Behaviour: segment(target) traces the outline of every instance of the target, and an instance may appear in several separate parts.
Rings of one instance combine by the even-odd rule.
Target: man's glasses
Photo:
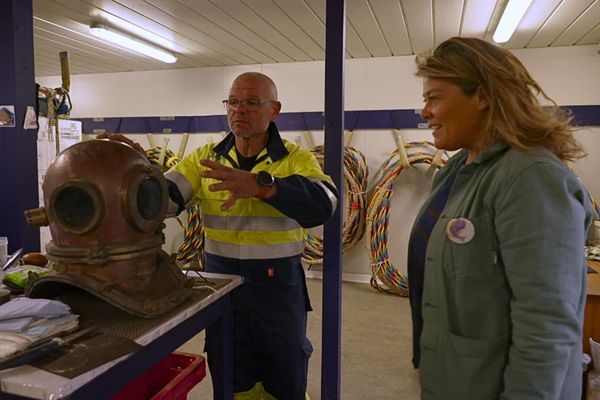
[[[269,100],[247,99],[242,100],[236,99],[229,99],[221,101],[227,110],[234,110],[238,109],[242,104],[246,109],[250,111],[257,110],[262,104],[275,103],[277,100]]]

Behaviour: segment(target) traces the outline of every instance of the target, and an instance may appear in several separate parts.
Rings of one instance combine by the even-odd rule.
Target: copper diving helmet
[[[159,169],[151,165],[145,157],[127,144],[106,140],[88,140],[74,145],[61,152],[48,169],[43,182],[44,207],[26,211],[27,222],[33,226],[49,225],[52,239],[46,248],[51,267],[56,273],[33,280],[27,291],[28,297],[50,297],[68,285],[78,287],[131,314],[144,317],[154,317],[169,311],[187,298],[191,293],[187,279],[161,248],[164,238],[162,231],[168,203],[168,193],[166,181]]]

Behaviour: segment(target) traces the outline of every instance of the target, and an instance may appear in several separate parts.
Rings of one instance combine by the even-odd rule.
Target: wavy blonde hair
[[[437,79],[459,86],[465,95],[470,96],[481,90],[488,100],[489,106],[484,122],[484,141],[488,144],[500,139],[510,146],[525,151],[532,151],[535,146],[544,146],[557,155],[561,160],[570,161],[584,157],[586,153],[573,137],[573,128],[570,124],[571,115],[563,110],[549,97],[532,77],[520,61],[509,51],[477,38],[469,38],[453,37],[440,44],[435,50],[416,57],[417,76]],[[537,96],[542,96],[552,103],[552,107],[542,107]]]

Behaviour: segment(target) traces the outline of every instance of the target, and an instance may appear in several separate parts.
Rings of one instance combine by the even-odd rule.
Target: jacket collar
[[[507,151],[509,147],[505,142],[498,140],[493,143],[485,148],[476,158],[473,162],[479,164],[481,164],[494,157],[500,153]]]
[[[502,141],[498,140],[493,143],[485,148],[471,163],[475,165],[482,164],[499,154],[504,152],[510,147]],[[468,149],[462,149],[456,156],[451,158],[452,164],[459,163],[463,164],[468,156]]]
[[[285,157],[289,153],[285,146],[277,128],[274,122],[271,122],[268,128],[269,136],[266,148],[267,154],[272,161],[277,161]],[[231,130],[226,137],[214,147],[212,151],[224,157],[228,155],[228,154],[235,145],[235,137]]]

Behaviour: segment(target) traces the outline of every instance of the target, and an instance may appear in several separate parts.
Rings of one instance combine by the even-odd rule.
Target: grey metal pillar
[[[343,195],[343,158],[344,112],[344,72],[345,50],[345,0],[327,0],[326,7],[325,103],[325,152],[324,161],[326,173],[331,176],[340,192],[339,204],[333,218],[324,226],[323,290],[321,398],[323,400],[340,400],[341,340],[341,308],[342,234],[344,202]]]
[[[0,127],[0,236],[8,236],[10,253],[23,246],[26,252],[39,250],[39,230],[28,227],[25,222],[24,210],[38,208],[37,149],[37,131],[33,129],[22,129],[27,106],[34,107],[37,95],[35,86],[34,67],[32,0],[0,0],[0,76],[0,108],[14,109],[14,127]]]

